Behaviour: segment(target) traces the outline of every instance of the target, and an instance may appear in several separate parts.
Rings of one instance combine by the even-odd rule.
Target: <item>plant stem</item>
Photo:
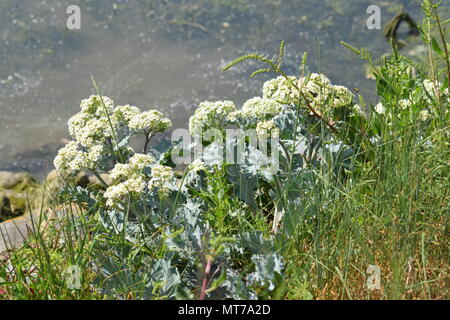
[[[447,44],[445,39],[445,35],[443,30],[442,27],[439,15],[438,14],[436,9],[434,9],[435,16],[438,27],[438,28],[443,45],[445,55],[445,59],[447,68],[447,75],[448,83],[448,87],[450,87],[450,59]]]
[[[147,133],[146,134],[146,141],[144,146],[143,153],[146,154],[147,152],[148,146],[150,141],[152,137],[153,136],[151,132]]]
[[[203,279],[201,292],[199,300],[205,300],[206,296],[207,286],[210,273],[211,269],[212,262],[213,260],[211,256],[209,256],[207,260],[207,263],[205,268],[204,275]]]

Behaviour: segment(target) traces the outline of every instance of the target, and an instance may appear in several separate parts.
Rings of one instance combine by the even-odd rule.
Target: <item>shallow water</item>
[[[357,46],[366,46],[377,56],[390,50],[380,30],[368,30],[366,25],[368,5],[379,4],[382,10],[382,24],[386,23],[404,4],[406,9],[417,21],[421,20],[419,1],[309,0],[284,1],[280,0],[197,0],[193,1],[131,0],[114,1],[100,0],[81,1],[39,0],[1,0],[0,5],[0,36],[2,43],[0,50],[0,170],[29,171],[41,177],[52,168],[52,160],[63,138],[68,138],[66,121],[78,111],[80,101],[94,92],[90,78],[92,74],[103,93],[111,97],[118,104],[131,104],[145,109],[156,108],[167,114],[174,123],[174,127],[187,127],[187,120],[200,101],[215,99],[229,99],[239,103],[261,93],[261,85],[269,76],[248,79],[247,75],[256,67],[250,63],[228,72],[222,72],[221,67],[241,54],[256,51],[272,55],[277,52],[279,41],[283,39],[287,42],[286,70],[295,74],[303,52],[309,52],[309,70],[326,73],[334,83],[358,89],[368,100],[372,99],[373,82],[365,77],[362,62],[338,43],[343,40]],[[72,4],[79,4],[81,8],[81,30],[66,30],[66,7]]]

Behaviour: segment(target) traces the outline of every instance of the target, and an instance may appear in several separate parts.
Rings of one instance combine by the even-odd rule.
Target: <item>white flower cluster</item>
[[[96,145],[92,147],[87,154],[88,163],[87,164],[87,168],[91,169],[95,169],[98,163],[99,162],[103,159],[104,155],[104,147],[101,145]]]
[[[386,110],[386,109],[382,103],[381,102],[377,103],[374,107],[375,111],[379,114],[385,114]]]
[[[141,171],[151,166],[156,161],[155,158],[149,155],[136,153],[129,160],[130,165],[133,169],[137,171]]]
[[[450,104],[450,100],[449,89],[447,88],[441,93],[440,94],[440,89],[443,85],[438,81],[434,82],[431,80],[427,79],[423,81],[423,84],[424,88],[429,95],[433,98],[437,98],[439,95],[448,97],[447,98],[447,100]],[[428,102],[432,102],[430,98],[426,96],[426,98]]]
[[[108,199],[107,204],[111,206],[124,199],[124,197],[130,193],[136,195],[144,192],[147,185],[147,179],[143,172],[144,168],[149,168],[155,163],[155,159],[151,156],[143,154],[135,154],[129,159],[129,163],[125,164],[117,163],[110,173],[110,178],[113,183],[105,192],[104,197]]]
[[[140,175],[142,171],[146,168],[150,167],[156,160],[151,156],[143,154],[135,154],[129,159],[129,163],[125,164],[117,163],[112,171],[111,169],[110,176],[111,180],[116,181],[122,180],[135,175]]]
[[[332,87],[332,94],[333,100],[332,106],[336,108],[349,106],[349,105],[353,104],[354,100],[354,96],[350,91],[349,89],[343,86],[335,85],[333,86]]]
[[[201,159],[197,158],[189,165],[189,171],[196,173],[200,171],[206,170],[206,168],[205,164]]]
[[[231,113],[227,118],[230,121],[234,121],[239,118],[262,120],[274,117],[280,113],[283,105],[272,99],[267,99],[259,97],[254,97],[246,102],[243,106],[242,109]]]
[[[103,143],[113,137],[113,132],[117,124],[117,120],[110,116],[114,108],[114,102],[107,97],[91,96],[90,98],[82,101],[80,106],[81,112],[75,115],[68,121],[69,131],[70,135],[82,146],[89,149],[96,145]]]
[[[82,170],[93,169],[96,167],[98,162],[101,161],[104,155],[104,148],[100,145],[94,146],[87,152],[80,150],[79,145],[76,141],[70,141],[66,146],[59,150],[58,154],[54,161],[54,165],[56,169],[63,173],[67,174],[71,174],[76,173]]]
[[[267,139],[271,137],[271,136],[275,137],[279,136],[279,130],[274,121],[272,120],[268,120],[270,121],[263,121],[258,123],[256,129],[256,133],[259,138],[263,139]]]
[[[382,102],[378,102],[374,107],[375,112],[381,115],[385,115],[383,114],[389,115],[390,118],[393,115],[390,113],[388,113],[386,108]],[[400,99],[397,104],[400,111],[401,110],[407,110],[412,106],[412,102],[408,99]],[[400,117],[400,113],[398,112],[397,111],[397,116]]]
[[[90,148],[95,145],[113,137],[113,132],[114,128],[117,124],[117,121],[112,117],[110,115],[114,108],[114,102],[109,98],[105,96],[103,97],[93,95],[89,98],[82,101],[80,107],[82,111],[69,119],[68,123],[70,135],[82,146],[85,148]]]
[[[357,115],[364,118],[366,117],[366,113],[364,109],[358,104],[354,104],[352,109],[352,113],[353,115]]]
[[[302,92],[310,99],[314,99],[318,97],[322,100],[330,94],[332,90],[332,85],[330,80],[324,75],[322,74],[312,73],[309,78],[300,78],[298,82],[299,87],[302,88]]]
[[[223,101],[211,102],[207,101],[202,103],[201,102],[194,115],[190,117],[189,122],[189,130],[192,135],[199,135],[203,132],[210,128],[220,128],[223,120],[227,118],[228,115],[236,109],[234,103],[231,101]]]
[[[424,88],[431,97],[434,97],[438,95],[440,86],[441,84],[438,82],[434,82],[428,79],[425,79],[423,83]]]
[[[420,118],[422,121],[426,121],[427,120],[431,117],[430,112],[426,109],[420,111]]]
[[[138,196],[147,191],[158,189],[160,196],[166,196],[169,190],[169,185],[174,182],[175,176],[171,168],[166,166],[158,165],[151,166],[155,163],[155,159],[150,156],[142,154],[135,154],[127,164],[116,164],[110,175],[113,185],[109,186],[104,195],[107,200],[107,206],[113,206],[125,200],[128,195]],[[151,173],[149,178],[143,171],[146,168],[151,168]]]
[[[299,102],[301,97],[298,90],[302,89],[302,96],[306,97],[311,105],[319,114],[323,114],[327,109],[334,109],[344,107],[350,107],[354,106],[354,95],[346,88],[342,86],[334,86],[328,78],[321,74],[314,73],[308,78],[297,78],[293,76],[286,78],[282,76],[272,79],[264,83],[263,88],[263,96],[250,99],[245,103],[240,110],[236,110],[234,103],[230,101],[206,102],[201,103],[189,121],[189,130],[192,135],[198,135],[211,128],[220,128],[224,119],[235,124],[239,120],[243,120],[243,122],[252,127],[257,126],[260,135],[263,136],[275,130],[275,123],[269,121],[281,113],[283,109],[283,105],[291,105]],[[363,114],[361,108],[350,111],[355,111],[359,114]]]
[[[156,110],[152,110],[145,112],[134,115],[129,122],[129,128],[134,131],[137,132],[153,133],[162,132],[170,128],[172,125],[171,121],[167,118],[164,118],[163,114]]]
[[[140,195],[145,191],[146,185],[144,178],[141,176],[133,176],[121,183],[111,186],[105,191],[104,196],[107,200],[107,206],[113,206],[119,201],[124,200],[126,196],[131,195]]]
[[[168,188],[168,184],[172,183],[175,178],[174,174],[171,168],[166,166],[161,165],[157,165],[152,168],[151,173],[151,179],[148,184],[148,186],[149,190],[153,190],[157,188],[158,188],[161,196],[163,196],[167,195]]]
[[[127,105],[123,105],[125,106],[118,106],[114,109],[113,114],[114,119],[119,122],[122,122],[128,125],[133,117],[138,115],[142,112],[141,111],[138,107]]]
[[[106,117],[98,118],[92,118],[88,119],[85,115],[75,115],[76,119],[72,118],[69,121],[69,131],[73,138],[85,148],[90,148],[95,145],[99,143],[103,143],[109,139],[113,139],[113,129],[115,126],[114,122],[112,127],[110,123]]]
[[[80,103],[81,112],[85,114],[89,114],[98,118],[105,116],[111,112],[114,108],[114,101],[109,98],[105,96],[101,97],[97,95],[92,95],[90,98],[82,100],[81,105]]]
[[[411,107],[412,106],[412,102],[408,99],[402,99],[398,101],[398,106],[401,108],[399,109],[405,110]]]
[[[69,142],[66,146],[59,150],[58,154],[55,159],[54,162],[56,169],[64,173],[69,172],[77,172],[85,168],[87,158],[85,153],[78,149],[78,143],[74,142]]]
[[[289,81],[284,77],[281,76],[266,82],[263,87],[263,98],[267,99],[271,99],[283,104],[294,104],[299,102],[299,89],[308,100],[310,104],[319,114],[323,114],[328,109],[351,106],[354,101],[354,95],[346,87],[332,84],[328,78],[322,74],[312,73],[309,78],[305,77],[298,79],[294,77],[289,77]]]
[[[338,85],[333,85],[327,77],[321,74],[313,73],[309,79],[303,78],[299,80],[299,85],[302,89],[303,94],[307,97],[314,109],[321,115],[330,109],[351,106],[354,101],[354,95],[346,87]]]
[[[298,80],[296,77],[292,76],[289,77],[290,81],[288,81],[283,75],[265,82],[263,86],[263,99],[269,99],[277,101],[283,104],[289,104],[297,100],[298,102],[299,97],[298,90],[291,84],[297,84]]]
[[[412,106],[412,102],[408,99],[402,99],[398,101],[398,106],[400,110],[405,110],[411,107]],[[378,102],[374,107],[375,111],[379,114],[384,114],[386,113],[386,109],[382,102]]]
[[[133,171],[130,165],[128,164],[123,164],[119,163],[114,166],[115,167],[111,170],[109,178],[114,182],[123,180],[132,175]]]
[[[170,128],[171,124],[170,119],[164,118],[161,112],[154,110],[143,112],[137,107],[128,105],[114,107],[114,103],[109,97],[94,95],[89,98],[82,101],[80,105],[81,111],[68,120],[68,124],[69,128],[69,132],[75,141],[60,150],[59,154],[54,162],[55,167],[69,175],[81,170],[90,170],[97,171],[99,162],[108,157],[108,152],[111,152],[111,147],[117,148],[114,143],[118,143],[127,137],[122,133],[119,137],[119,132],[132,132],[136,134],[143,132],[147,134],[160,132]],[[135,158],[130,159],[130,165],[142,163],[148,163],[139,155],[135,155]],[[119,148],[123,154],[129,154],[134,152],[128,144]],[[121,130],[125,127],[131,130]],[[117,171],[121,170],[118,166]]]

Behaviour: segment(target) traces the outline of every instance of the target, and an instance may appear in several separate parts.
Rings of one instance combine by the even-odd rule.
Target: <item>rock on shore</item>
[[[58,207],[56,199],[58,192],[64,184],[64,181],[58,172],[55,170],[48,174],[46,179],[43,183],[39,183],[34,177],[27,173],[17,173],[0,171],[0,252],[10,249],[18,248],[27,240],[30,234],[35,228],[37,221],[51,221],[56,212],[65,211]],[[103,188],[95,177],[90,177],[85,173],[81,173],[71,181],[76,185],[84,187]],[[104,177],[108,182],[108,177]]]

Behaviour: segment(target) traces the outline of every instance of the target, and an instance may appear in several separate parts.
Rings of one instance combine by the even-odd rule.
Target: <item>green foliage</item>
[[[0,268],[1,283],[10,297],[23,298],[196,299],[355,299],[449,298],[444,288],[448,277],[448,259],[449,147],[450,101],[445,65],[436,64],[436,56],[446,59],[444,45],[430,37],[431,27],[440,28],[432,1],[423,1],[427,20],[424,40],[429,39],[431,71],[423,73],[394,47],[393,53],[373,68],[379,104],[367,107],[363,99],[357,104],[349,89],[333,85],[325,76],[306,72],[306,53],[301,61],[299,77],[287,75],[283,69],[284,43],[281,42],[278,55],[272,59],[259,54],[246,54],[230,63],[225,70],[250,60],[265,65],[250,76],[271,71],[280,77],[265,83],[263,97],[250,99],[240,111],[227,101],[227,109],[210,111],[210,106],[223,107],[224,103],[208,104],[194,116],[223,133],[230,126],[258,131],[269,127],[279,138],[267,141],[267,146],[279,145],[279,167],[272,167],[272,155],[255,148],[247,136],[240,140],[229,137],[224,142],[232,151],[242,146],[245,162],[232,164],[219,161],[225,154],[216,141],[201,141],[205,152],[176,178],[171,168],[170,154],[176,145],[167,141],[147,150],[154,126],[134,133],[144,135],[146,144],[140,157],[129,145],[130,121],[114,123],[115,108],[99,94],[90,101],[107,119],[110,129],[108,139],[98,139],[108,152],[106,161],[91,168],[98,177],[105,171],[116,177],[109,185],[103,180],[105,190],[76,188],[67,183],[59,196],[66,207],[74,203],[84,210],[82,215],[67,214],[64,229],[54,228],[50,234],[37,233],[27,246],[7,258],[13,269]],[[81,289],[68,291],[64,278],[64,266],[78,264],[83,270]],[[382,270],[382,289],[371,292],[366,286],[366,268],[374,263]],[[136,179],[143,179],[146,184],[140,190],[131,189],[119,171],[125,168]],[[372,65],[374,60],[368,51],[343,44]],[[18,272],[34,264],[40,276],[32,279]],[[113,203],[106,195],[122,184],[124,190]],[[220,121],[208,121],[216,115],[220,112]],[[161,123],[163,117],[151,117]]]

